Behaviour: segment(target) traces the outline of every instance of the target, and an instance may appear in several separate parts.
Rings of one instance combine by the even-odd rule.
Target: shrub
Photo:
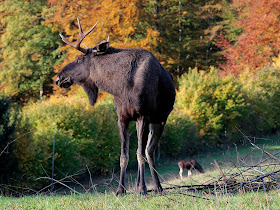
[[[198,72],[197,69],[190,70],[189,73],[182,75],[179,81],[179,90],[177,95],[176,106],[185,114],[189,116],[191,121],[196,125],[199,132],[199,136],[205,140],[207,145],[218,145],[222,143],[225,130],[229,133],[233,132],[234,125],[238,125],[239,120],[244,116],[247,106],[245,102],[244,97],[241,92],[241,87],[231,75],[224,78],[219,77],[218,71],[212,68],[208,74],[204,71]]]
[[[242,87],[242,91],[245,96],[246,94],[246,99],[250,105],[251,111],[247,117],[243,127],[245,131],[251,135],[270,134],[275,133],[280,127],[280,121],[279,117],[280,113],[280,88],[279,84],[280,72],[280,67],[277,63],[277,60],[273,64],[262,68],[261,70],[255,74],[249,73],[249,71],[246,71],[241,75],[239,80]]]
[[[51,164],[53,139],[54,133],[56,133],[55,154],[56,178],[61,178],[68,174],[72,174],[77,171],[86,167],[86,165],[92,168],[94,172],[107,172],[109,168],[109,153],[110,159],[112,165],[118,165],[120,150],[120,146],[117,128],[117,119],[115,111],[115,107],[112,101],[112,97],[107,97],[106,99],[98,101],[94,108],[90,106],[85,95],[77,94],[77,95],[66,97],[52,97],[48,100],[30,104],[23,108],[21,115],[21,122],[18,128],[18,136],[31,130],[34,131],[17,142],[15,151],[19,162],[19,170],[27,176],[36,178],[51,174]]]
[[[167,121],[163,135],[161,139],[160,145],[161,153],[163,157],[167,157],[176,158],[182,156],[182,157],[189,156],[193,155],[193,154],[197,153],[198,149],[201,148],[201,143],[198,139],[196,135],[196,128],[194,124],[190,121],[189,117],[179,110],[180,109],[175,108],[171,113]]]

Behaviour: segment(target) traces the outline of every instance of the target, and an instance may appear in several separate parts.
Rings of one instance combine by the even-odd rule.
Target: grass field
[[[244,194],[229,195],[211,196],[204,195],[203,197],[210,199],[206,200],[200,198],[196,198],[184,195],[172,194],[168,194],[161,196],[150,194],[146,196],[141,196],[133,194],[124,196],[118,197],[111,193],[105,194],[74,195],[43,196],[34,196],[18,198],[1,198],[0,203],[1,209],[77,209],[279,209],[280,205],[280,191],[272,191],[267,193],[263,192],[252,192]]]
[[[265,192],[264,190],[245,192],[241,191],[234,194],[225,193],[211,194],[206,191],[191,192],[187,191],[183,188],[172,190],[166,190],[163,195],[158,195],[151,192],[146,196],[142,196],[134,193],[134,185],[135,173],[128,173],[128,194],[124,196],[120,196],[116,197],[114,192],[116,187],[116,183],[112,183],[108,188],[96,188],[87,194],[84,193],[80,194],[72,193],[53,195],[46,195],[26,196],[18,198],[12,197],[0,197],[0,209],[280,209],[280,194],[279,185],[276,189]],[[219,179],[220,175],[214,164],[214,159],[218,161],[225,174],[234,170],[233,165],[238,168],[238,164],[254,164],[267,157],[265,153],[251,146],[244,146],[237,149],[233,148],[223,152],[218,152],[214,154],[201,155],[194,158],[204,167],[206,173],[202,174],[194,172],[192,177],[180,180],[178,174],[178,168],[176,164],[177,161],[172,161],[158,166],[158,172],[161,176],[163,187],[203,184]],[[280,147],[277,142],[266,141],[257,143],[262,148],[269,153],[274,154],[280,151]],[[148,189],[152,189],[150,173],[146,170],[147,185]],[[265,170],[269,170],[268,166]],[[94,183],[98,180],[93,180]]]

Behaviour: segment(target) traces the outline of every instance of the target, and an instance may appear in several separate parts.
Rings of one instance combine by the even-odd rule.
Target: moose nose
[[[58,76],[55,82],[56,85],[59,86],[59,78]]]

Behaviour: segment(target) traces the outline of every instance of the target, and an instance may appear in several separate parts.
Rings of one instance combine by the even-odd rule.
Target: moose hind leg
[[[154,152],[157,146],[163,131],[165,123],[161,123],[163,124],[151,124],[150,127],[150,131],[148,139],[148,141],[146,149],[146,155],[150,169],[154,185],[154,188],[155,192],[160,193],[163,191],[162,187],[159,180],[156,169],[155,170],[155,165],[153,157]]]
[[[149,118],[145,117],[142,117],[137,120],[136,124],[138,139],[137,159],[138,161],[138,174],[136,186],[136,192],[137,192],[143,195],[147,194],[147,189],[145,183],[144,173],[145,167],[145,150],[147,143],[148,136],[149,130]]]
[[[118,126],[120,138],[121,146],[120,165],[121,170],[120,175],[120,177],[119,186],[117,190],[116,195],[122,195],[126,193],[125,186],[125,179],[126,169],[128,164],[129,156],[129,138],[128,123],[121,122],[119,119],[118,124]]]

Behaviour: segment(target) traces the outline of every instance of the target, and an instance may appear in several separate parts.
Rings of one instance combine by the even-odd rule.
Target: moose
[[[68,64],[59,71],[55,82],[57,86],[64,88],[68,88],[74,83],[82,86],[88,97],[89,103],[93,106],[96,102],[99,89],[113,95],[118,119],[118,128],[121,146],[120,163],[120,179],[116,194],[121,195],[126,194],[125,180],[126,170],[129,158],[129,123],[136,120],[136,124],[138,143],[137,155],[138,167],[138,174],[136,182],[136,192],[143,195],[147,194],[147,189],[144,176],[145,163],[146,159],[149,165],[154,185],[154,189],[156,193],[162,193],[163,189],[155,169],[153,155],[164,129],[168,117],[173,108],[176,94],[172,76],[149,51],[142,49],[135,49],[131,48],[125,49],[120,49],[109,46],[109,37],[94,47],[85,49],[80,46],[84,38],[96,27],[97,23],[91,28],[87,32],[83,32],[79,19],[78,20],[79,34],[76,43],[71,42],[61,34],[62,41],[83,53],[74,61]]]
[[[194,169],[197,169],[200,173],[204,173],[204,171],[201,165],[195,160],[182,160],[178,162],[178,166],[180,171],[179,170],[179,174],[182,181],[183,179],[183,169],[187,169],[188,171],[188,177],[192,175],[191,171]]]

